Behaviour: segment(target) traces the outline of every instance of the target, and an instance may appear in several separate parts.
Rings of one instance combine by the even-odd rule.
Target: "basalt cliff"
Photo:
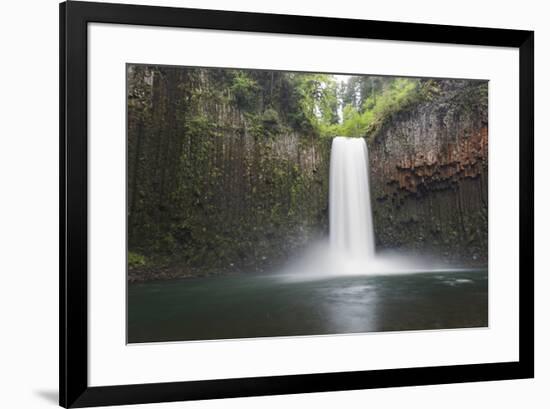
[[[376,134],[369,137],[370,173],[373,202],[373,215],[377,248],[409,251],[426,254],[436,254],[447,263],[471,266],[487,264],[488,218],[488,106],[486,81],[442,81],[435,82],[436,90],[430,98],[396,113],[385,121]]]

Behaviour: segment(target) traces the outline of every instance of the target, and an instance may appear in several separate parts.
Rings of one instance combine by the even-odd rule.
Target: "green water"
[[[488,289],[487,270],[475,271],[424,273],[404,275],[336,277],[299,281],[275,275],[242,275],[163,281],[128,285],[128,343],[144,342],[198,340],[353,333],[365,332],[484,327],[488,326]]]

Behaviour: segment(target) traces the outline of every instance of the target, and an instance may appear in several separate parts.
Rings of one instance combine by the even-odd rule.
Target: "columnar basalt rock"
[[[134,281],[236,271],[266,271],[282,264],[298,250],[328,231],[328,172],[330,140],[318,138],[313,129],[293,128],[279,100],[273,96],[272,107],[266,109],[263,95],[254,95],[254,101],[247,107],[239,106],[231,88],[231,83],[222,70],[183,69],[175,67],[131,66],[128,73],[128,226],[130,250],[146,257],[148,264],[130,266],[129,279]]]
[[[487,264],[488,216],[487,212],[488,190],[488,153],[487,82],[457,81],[438,81],[439,92],[428,101],[423,102],[405,111],[394,114],[369,141],[371,186],[373,191],[373,213],[378,249],[391,248],[437,255],[451,264],[478,265]]]

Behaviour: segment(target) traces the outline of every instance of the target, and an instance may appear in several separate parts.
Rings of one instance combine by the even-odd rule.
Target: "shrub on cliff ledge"
[[[259,87],[256,81],[249,76],[245,71],[240,70],[236,70],[231,84],[229,88],[233,94],[237,105],[240,109],[246,110],[254,108],[259,91]]]
[[[263,112],[261,120],[264,128],[267,132],[271,134],[275,134],[280,131],[281,125],[281,121],[278,112],[272,108],[268,108],[267,110]]]
[[[402,78],[389,79],[380,92],[374,92],[363,101],[360,110],[350,104],[346,105],[343,109],[343,120],[336,131],[338,134],[353,137],[362,137],[366,136],[370,139],[373,139],[380,127],[396,113],[408,109],[429,98],[431,94],[435,91],[433,85],[428,82],[423,83],[419,80]]]
[[[128,251],[128,256],[127,254],[128,260],[128,266],[129,268],[133,268],[144,267],[147,263],[146,258],[142,255],[132,251]]]

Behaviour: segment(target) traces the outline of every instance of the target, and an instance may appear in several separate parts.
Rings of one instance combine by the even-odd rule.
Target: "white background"
[[[2,189],[0,219],[0,238],[2,283],[0,287],[0,307],[2,323],[2,337],[0,341],[1,407],[55,407],[57,385],[57,223],[57,86],[57,1],[30,1],[8,6],[3,5],[1,32],[3,60],[0,66],[2,82],[1,90],[0,177]],[[262,3],[242,0],[233,0],[230,7],[223,0],[147,2],[151,4],[169,4],[196,7],[423,22],[532,29],[536,29],[537,91],[536,111],[539,119],[536,125],[537,186],[537,254],[545,255],[547,246],[543,232],[548,226],[549,191],[544,179],[546,155],[550,148],[547,136],[550,130],[544,119],[548,79],[544,74],[550,71],[550,61],[547,54],[550,38],[543,1],[495,2],[463,1],[459,3],[390,1],[371,3],[342,0],[335,2],[282,0]],[[546,386],[550,381],[550,371],[547,348],[550,336],[548,320],[543,317],[550,308],[548,297],[548,262],[538,256],[536,281],[537,327],[537,355],[536,380],[514,381],[360,391],[155,405],[144,407],[220,408],[339,407],[383,407],[462,408],[466,406],[510,408],[518,407],[541,408],[549,406]]]

